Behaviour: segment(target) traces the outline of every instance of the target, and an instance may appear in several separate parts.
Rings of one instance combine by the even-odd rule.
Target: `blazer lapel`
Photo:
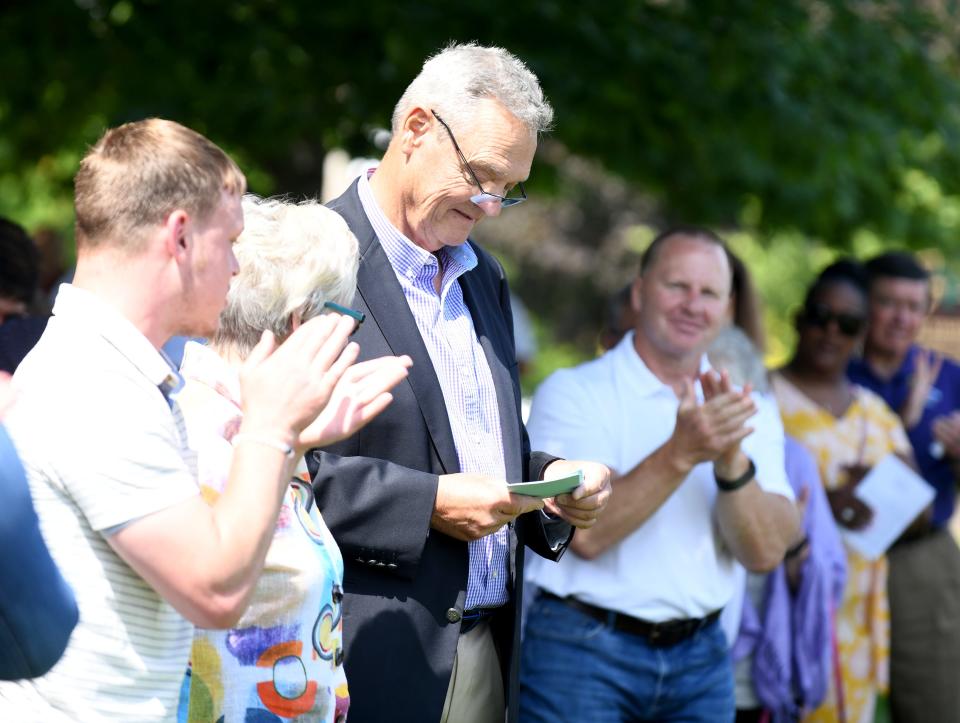
[[[375,323],[394,354],[410,356],[414,364],[406,380],[412,387],[438,457],[445,473],[455,473],[460,471],[458,458],[441,388],[418,327],[391,265],[362,207],[355,183],[344,195],[329,204],[344,217],[359,242],[360,261],[357,285],[358,291],[370,313],[371,321]]]

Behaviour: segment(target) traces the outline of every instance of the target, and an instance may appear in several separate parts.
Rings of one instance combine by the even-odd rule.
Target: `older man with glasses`
[[[392,409],[362,437],[317,451],[310,460],[317,502],[345,558],[344,614],[352,716],[362,721],[502,721],[514,698],[518,603],[524,544],[547,558],[558,559],[570,541],[573,526],[592,526],[609,495],[609,470],[598,464],[566,461],[531,451],[519,410],[519,393],[507,281],[500,263],[467,238],[477,222],[525,199],[522,182],[529,175],[539,133],[548,127],[553,114],[535,77],[518,58],[499,48],[454,44],[428,60],[394,108],[392,140],[378,169],[369,172],[330,205],[343,216],[359,241],[360,265],[354,307],[366,313],[368,321],[355,335],[365,355],[391,349],[415,361],[407,383],[397,388]],[[506,482],[560,478],[579,470],[584,472],[582,484],[570,493],[543,500],[510,492]]]

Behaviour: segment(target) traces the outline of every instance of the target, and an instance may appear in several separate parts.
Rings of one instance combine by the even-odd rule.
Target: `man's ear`
[[[184,259],[190,250],[191,239],[189,234],[190,228],[190,218],[188,213],[182,209],[176,209],[166,216],[163,226],[164,246],[168,255],[180,261]]]
[[[423,138],[437,121],[430,111],[419,106],[417,106],[408,112],[400,129],[400,137],[401,149],[408,154],[421,145]]]

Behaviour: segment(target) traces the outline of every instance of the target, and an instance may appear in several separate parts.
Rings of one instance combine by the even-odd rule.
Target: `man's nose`
[[[488,199],[480,201],[473,201],[473,203],[481,209],[486,216],[495,217],[499,216],[502,210],[502,202],[498,199]]]

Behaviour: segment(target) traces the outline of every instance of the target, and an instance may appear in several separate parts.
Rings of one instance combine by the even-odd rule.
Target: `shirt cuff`
[[[568,543],[572,535],[572,525],[560,517],[550,514],[545,510],[541,510],[543,528],[546,541],[548,546],[552,552],[557,552]]]

